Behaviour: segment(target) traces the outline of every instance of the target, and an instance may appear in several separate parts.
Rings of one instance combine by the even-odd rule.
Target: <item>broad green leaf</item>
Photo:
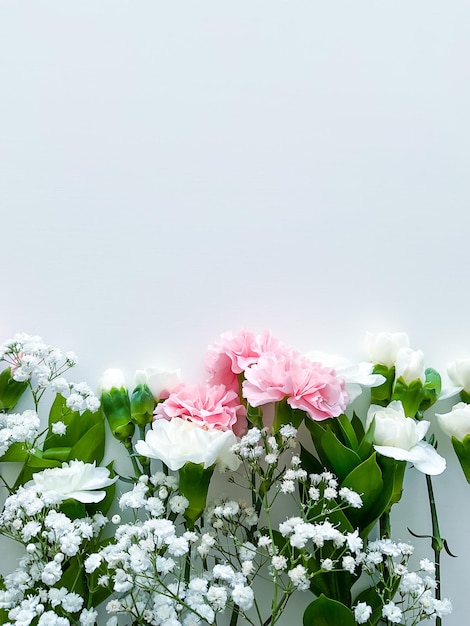
[[[365,622],[366,626],[376,626],[380,621],[382,615],[382,611],[383,603],[379,595],[376,590],[376,587],[371,587],[364,590],[356,597],[354,601],[354,605],[356,605],[360,602],[364,602],[369,605],[372,609],[372,613],[369,619]]]
[[[342,482],[341,486],[349,487],[362,496],[363,506],[359,509],[348,508],[345,512],[354,527],[358,526],[361,531],[370,524],[373,520],[377,520],[385,509],[389,502],[393,486],[393,481],[389,486],[388,492],[382,478],[382,472],[377,462],[376,452],[353,470]]]
[[[341,603],[326,597],[322,594],[308,606],[304,613],[303,620],[303,626],[357,626],[353,613],[348,607]]]
[[[77,557],[73,557],[69,562],[60,580],[57,584],[58,588],[64,586],[71,592],[77,593],[83,597],[85,597],[86,587],[84,580],[84,570]]]
[[[85,433],[70,450],[68,460],[78,459],[88,463],[95,462],[99,464],[103,458],[104,454],[105,442],[104,424],[102,423],[97,423],[86,432]]]
[[[43,452],[43,459],[53,459],[62,462],[66,462],[68,459],[70,454],[71,448],[67,447],[62,447],[58,448],[49,448]]]
[[[36,449],[34,454],[29,455],[15,483],[14,487],[15,491],[21,485],[23,485],[31,479],[34,473],[41,471],[48,468],[60,467],[61,463],[55,460],[43,458],[41,451]]]
[[[327,467],[331,469],[336,475],[340,482],[344,480],[348,474],[350,474],[354,468],[361,464],[361,460],[358,454],[349,448],[343,445],[331,431],[326,431],[322,439],[322,447],[326,456],[329,460]]]
[[[323,594],[328,598],[339,602],[348,606],[351,604],[351,589],[358,578],[345,571],[329,572],[321,570],[321,565],[319,561],[312,557],[308,563],[309,572],[314,574],[310,583],[310,589],[314,595],[319,596]],[[339,550],[325,545],[326,550],[322,550],[322,558],[328,558],[337,559]]]
[[[9,367],[0,372],[0,410],[8,411],[14,408],[25,391],[28,387],[28,383],[15,381],[11,376],[11,368]]]
[[[323,472],[324,467],[318,459],[309,451],[301,444],[300,445],[301,450],[300,455],[302,466],[302,468],[306,470],[308,474],[312,474],[319,473]]]
[[[89,411],[85,411],[81,414],[75,411],[71,411],[66,405],[66,399],[57,394],[50,411],[49,418],[49,430],[44,445],[44,450],[51,448],[71,448],[93,427],[98,423],[103,424],[103,433],[102,437],[104,438],[104,417],[101,409],[93,413]],[[64,422],[67,428],[64,435],[55,435],[52,431],[52,425],[58,421]]]
[[[24,462],[29,454],[24,444],[20,442],[14,442],[10,447],[4,455],[0,457],[0,461],[5,462]]]
[[[328,465],[328,458],[323,448],[322,444],[322,440],[327,428],[325,424],[326,420],[323,422],[317,422],[313,420],[305,419],[305,424],[310,433],[312,441],[321,463],[322,469]]]

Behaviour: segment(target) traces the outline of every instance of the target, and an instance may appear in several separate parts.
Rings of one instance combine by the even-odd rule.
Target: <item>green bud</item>
[[[152,422],[153,418],[153,413],[156,404],[153,396],[147,384],[139,384],[134,390],[131,397],[130,404],[131,417],[134,423],[140,426],[144,426]]]
[[[204,463],[196,464],[191,462],[187,462],[178,470],[179,476],[179,492],[188,499],[189,505],[184,514],[184,516],[190,528],[194,527],[195,522],[203,515],[206,505],[207,496],[210,482],[215,466],[204,468]]]
[[[123,443],[132,437],[135,430],[135,426],[132,420],[131,414],[129,397],[127,389],[123,387],[118,388],[114,387],[101,393],[101,404],[112,433],[115,438]]]

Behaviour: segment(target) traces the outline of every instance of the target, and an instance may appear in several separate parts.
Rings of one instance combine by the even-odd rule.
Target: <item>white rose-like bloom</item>
[[[410,348],[400,348],[397,353],[395,365],[395,379],[402,377],[407,385],[419,378],[423,384],[425,380],[424,353],[420,350],[415,351]]]
[[[136,386],[142,384],[147,384],[153,396],[156,400],[160,399],[163,393],[171,393],[180,383],[180,370],[173,370],[169,371],[158,368],[148,368],[144,370],[137,370],[135,373],[135,382]]]
[[[385,365],[390,368],[394,365],[397,357],[398,350],[409,346],[409,336],[405,333],[390,333],[383,332],[379,333],[367,333],[366,337],[370,359],[371,363]]]
[[[470,358],[465,358],[452,361],[447,368],[447,374],[453,384],[452,387],[445,389],[441,392],[440,399],[446,399],[454,396],[463,390],[467,393],[470,393]]]
[[[98,393],[108,392],[113,388],[118,388],[118,389],[122,387],[126,388],[126,383],[125,378],[123,372],[119,369],[114,368],[110,368],[104,371],[102,378],[98,384]]]
[[[311,361],[320,363],[322,366],[333,368],[340,379],[344,379],[350,403],[362,394],[362,387],[373,387],[378,386],[385,382],[385,378],[381,375],[372,373],[373,363],[369,362],[361,362],[356,364],[344,357],[336,355],[332,355],[318,351],[312,351],[306,355]]]
[[[374,445],[375,450],[384,456],[390,457],[400,461],[409,461],[420,471],[426,474],[435,475],[442,473],[447,465],[445,459],[437,453],[433,446],[423,440],[431,423],[423,420],[417,423],[413,418],[406,417],[401,401],[393,401],[386,407],[371,405],[367,415],[366,428],[375,420]]]
[[[135,448],[138,453],[144,456],[161,460],[172,470],[178,470],[187,462],[198,464],[203,463],[206,469],[215,464],[234,470],[238,468],[239,460],[231,450],[232,446],[237,443],[237,439],[231,430],[223,431],[215,429],[206,430],[191,422],[178,418],[173,418],[170,420],[158,419],[153,422],[152,429],[147,432],[145,439],[136,442]]]
[[[37,491],[41,493],[52,492],[58,495],[63,499],[74,499],[83,503],[97,503],[105,498],[106,492],[100,490],[116,482],[118,477],[110,478],[110,471],[104,467],[96,467],[95,463],[91,464],[75,460],[68,463],[63,463],[61,468],[50,468],[34,474],[33,479],[27,486],[35,486]]]
[[[442,431],[450,437],[454,437],[460,441],[462,441],[466,435],[470,434],[470,405],[462,402],[455,405],[450,412],[443,414],[436,414],[437,419]]]

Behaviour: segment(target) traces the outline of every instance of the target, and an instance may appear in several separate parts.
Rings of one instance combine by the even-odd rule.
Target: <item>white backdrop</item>
[[[470,355],[468,257],[470,178],[469,4],[465,0],[249,1],[68,0],[0,0],[0,201],[2,209],[2,341],[18,330],[39,334],[48,342],[76,351],[82,359],[75,376],[94,384],[107,366],[121,367],[129,374],[144,366],[181,367],[186,381],[201,380],[204,348],[226,330],[271,328],[276,335],[300,350],[318,349],[364,359],[366,330],[408,331],[414,348],[424,349],[428,364],[443,372],[449,360]],[[443,436],[440,450],[450,459],[448,472],[435,481],[443,533],[459,559],[444,558],[444,594],[452,596],[456,610],[445,626],[463,626],[469,588],[466,566],[470,551],[466,538],[470,507],[470,491]],[[410,525],[417,533],[430,531],[423,477],[409,472],[406,497],[396,514],[396,529]]]

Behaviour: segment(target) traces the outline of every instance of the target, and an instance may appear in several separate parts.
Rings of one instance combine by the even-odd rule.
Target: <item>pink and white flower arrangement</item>
[[[377,522],[386,530],[391,507],[395,504],[407,460],[428,476],[444,471],[445,461],[425,438],[431,423],[421,418],[440,394],[440,376],[424,366],[423,352],[410,350],[405,334],[381,334],[369,337],[372,362],[359,364],[319,354],[303,355],[266,332],[257,334],[244,330],[225,334],[207,350],[205,365],[209,375],[207,385],[181,384],[179,373],[153,368],[136,372],[136,388],[128,390],[121,370],[107,370],[100,385],[102,405],[85,383],[69,383],[62,374],[77,360],[33,336],[20,335],[0,346],[0,357],[8,366],[0,375],[0,453],[5,461],[24,463],[0,516],[0,532],[23,544],[25,553],[17,569],[0,580],[0,615],[8,626],[94,626],[98,621],[97,604],[104,602],[108,626],[124,623],[146,626],[199,626],[214,624],[222,613],[232,612],[230,621],[273,626],[281,619],[288,599],[300,593],[313,593],[302,623],[328,622],[338,609],[340,617],[331,625],[377,623],[381,619],[414,626],[424,619],[449,614],[451,604],[434,596],[434,565],[425,559],[416,573],[407,566],[413,547],[386,536],[373,542],[368,535]],[[114,438],[124,447],[128,468],[120,469],[123,459],[115,458],[116,478],[102,463],[105,447],[105,419]],[[466,435],[468,405],[458,405],[452,413],[439,416],[446,426]],[[349,405],[364,387],[370,387],[375,400],[366,416],[356,416]],[[48,426],[41,434],[38,407],[46,389],[57,394],[49,411]],[[215,465],[226,471],[227,495],[213,499],[215,486],[211,483]],[[100,541],[118,478],[123,482],[114,500],[121,514],[112,514],[106,540]],[[13,409],[24,391],[32,394],[35,409],[14,414]],[[298,428],[311,437],[313,453],[306,448],[298,451]],[[455,379],[463,387],[469,370],[466,363]],[[371,586],[356,593],[357,579]],[[258,578],[263,577],[263,594],[257,593]],[[433,536],[440,539],[438,527],[433,526]],[[270,583],[273,598],[267,600]]]

